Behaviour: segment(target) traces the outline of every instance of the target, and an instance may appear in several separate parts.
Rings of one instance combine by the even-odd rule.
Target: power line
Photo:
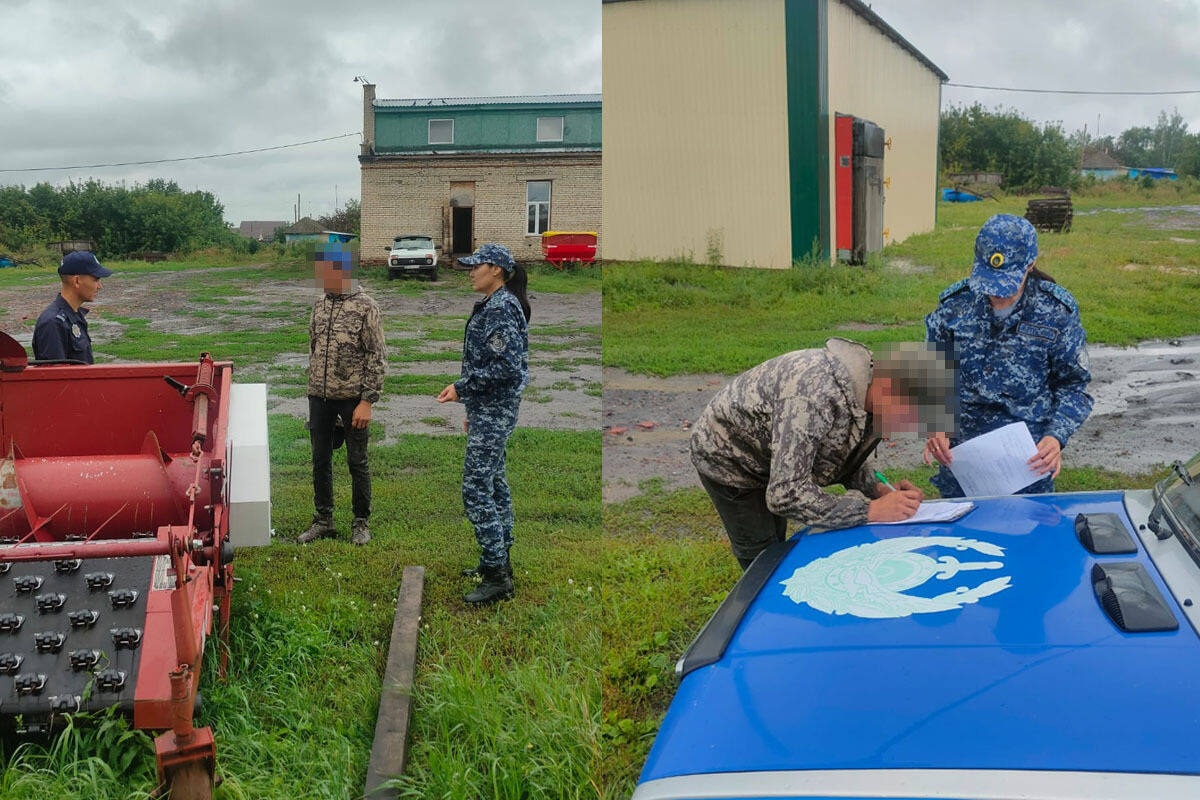
[[[953,87],[1000,91],[1047,94],[1094,95],[1146,96],[1181,95],[1200,94],[1200,90],[1146,91],[1109,91],[1075,90],[1041,89],[989,86],[947,82],[945,85]]]
[[[0,168],[0,173],[53,171],[60,170],[90,169],[167,163],[219,158],[291,148],[335,140],[352,136],[359,136],[362,132],[353,132],[334,136],[282,145],[242,150],[224,153],[128,162],[82,165],[47,167],[21,168]]]

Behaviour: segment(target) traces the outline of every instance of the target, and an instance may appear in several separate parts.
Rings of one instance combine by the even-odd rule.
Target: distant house
[[[382,259],[397,233],[430,235],[446,255],[469,253],[484,241],[505,244],[519,261],[541,260],[541,235],[547,231],[601,231],[601,97],[597,94],[399,99],[376,99],[374,84],[363,86],[363,141],[359,158],[361,173],[361,226],[364,263]]]
[[[347,242],[356,237],[351,233],[323,230],[318,222],[309,217],[305,217],[284,230],[285,242],[289,243],[309,241],[318,242]]]
[[[1127,170],[1114,158],[1106,151],[1096,150],[1084,151],[1081,163],[1081,174],[1085,176],[1092,176],[1100,180],[1109,180],[1126,174]]]
[[[266,242],[272,240],[277,229],[285,227],[289,224],[285,221],[244,221],[240,223],[238,230],[239,235],[256,240],[260,242]]]

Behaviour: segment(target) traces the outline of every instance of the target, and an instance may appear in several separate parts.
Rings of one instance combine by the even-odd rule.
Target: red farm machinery
[[[266,453],[265,386],[232,384],[232,366],[203,354],[198,362],[84,365],[30,365],[19,342],[0,334],[0,723],[25,733],[50,733],[62,715],[118,707],[137,728],[164,731],[154,739],[160,784],[176,800],[210,799],[214,780],[215,749],[211,729],[192,724],[205,645],[216,624],[223,676],[233,583],[233,545],[269,542],[269,477]]]
[[[594,264],[597,249],[598,239],[598,232],[562,231],[547,231],[542,234],[542,244],[543,256],[546,261],[561,270],[566,262]]]

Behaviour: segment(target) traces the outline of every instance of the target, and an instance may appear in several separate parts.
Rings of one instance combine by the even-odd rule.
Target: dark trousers
[[[724,525],[733,553],[745,571],[759,553],[773,543],[785,541],[787,532],[787,519],[773,513],[768,509],[765,496],[765,488],[745,488],[726,486],[700,474],[701,483],[709,495]]]
[[[314,503],[317,516],[328,520],[333,515],[333,491],[332,458],[335,424],[339,416],[343,422],[348,465],[351,477],[353,517],[369,518],[371,506],[371,478],[367,454],[368,428],[354,429],[351,424],[353,412],[360,399],[325,399],[309,396],[309,429],[312,448]]]

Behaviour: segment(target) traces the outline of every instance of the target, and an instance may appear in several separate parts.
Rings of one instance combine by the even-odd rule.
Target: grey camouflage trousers
[[[462,484],[462,494],[466,515],[474,528],[476,539],[482,551],[480,563],[488,567],[500,567],[507,563],[509,550],[512,546],[514,517],[511,494],[506,479],[506,444],[516,425],[520,396],[508,400],[477,406],[467,405],[468,434]]]

